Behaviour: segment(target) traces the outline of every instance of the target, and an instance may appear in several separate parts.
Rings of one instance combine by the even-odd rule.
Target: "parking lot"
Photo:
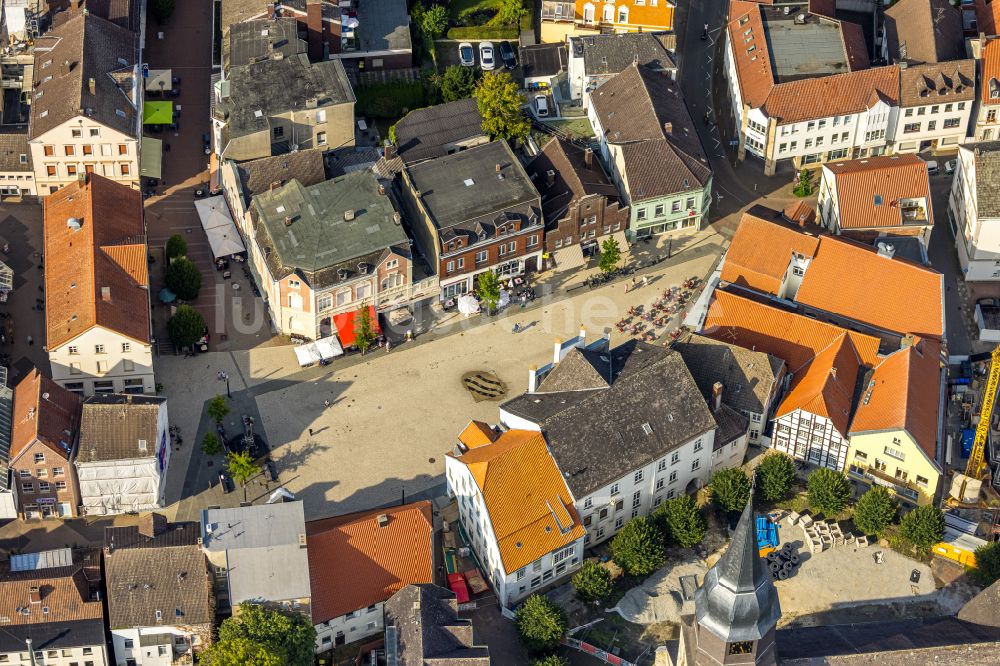
[[[464,42],[456,40],[436,40],[435,45],[436,59],[439,71],[442,72],[450,66],[460,65],[459,45]],[[482,65],[479,50],[479,43],[490,41],[494,47],[496,65],[495,70],[505,70],[499,51],[502,40],[465,40],[473,46],[474,67],[480,69]],[[522,75],[519,66],[509,71],[515,80],[520,80]],[[506,41],[513,51],[517,55],[519,46],[517,41]]]

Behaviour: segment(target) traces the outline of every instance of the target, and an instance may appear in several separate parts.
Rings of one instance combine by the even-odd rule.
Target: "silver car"
[[[483,71],[493,70],[496,66],[495,59],[495,50],[492,42],[481,42],[479,45],[480,65]]]

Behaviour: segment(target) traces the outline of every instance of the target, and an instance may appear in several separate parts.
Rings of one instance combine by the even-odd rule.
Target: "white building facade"
[[[68,390],[86,396],[102,393],[138,393],[155,394],[152,343],[133,339],[118,332],[101,326],[94,326],[72,340],[47,349],[52,372],[52,379]]]
[[[849,441],[834,425],[830,419],[801,409],[797,409],[776,419],[772,441],[772,447],[798,460],[822,467],[840,471],[845,469],[849,447]]]
[[[966,281],[1000,281],[1000,207],[994,204],[995,197],[989,192],[997,186],[996,176],[1000,173],[1000,140],[963,145],[958,152],[958,161],[949,195],[948,214],[957,249],[959,259]],[[987,195],[982,194],[985,188]]]

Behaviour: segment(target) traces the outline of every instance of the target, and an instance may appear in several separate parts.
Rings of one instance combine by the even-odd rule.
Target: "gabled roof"
[[[64,21],[70,20],[79,12],[85,11],[105,19],[121,27],[136,33],[140,31],[140,20],[141,14],[138,0],[85,0],[81,2],[77,0],[48,0],[49,9],[56,12],[52,18],[54,25],[59,25]],[[65,6],[57,9],[60,4]]]
[[[880,342],[876,337],[853,331],[761,303],[717,288],[714,294],[701,334],[748,349],[770,354],[785,361],[790,372],[796,373],[820,352],[846,333],[863,364],[873,367],[877,361]]]
[[[411,164],[423,160],[442,156],[448,154],[448,146],[457,142],[473,140],[480,136],[485,142],[487,138],[482,129],[483,119],[479,111],[477,102],[473,97],[424,108],[412,111],[397,122],[395,129],[397,152],[405,164]]]
[[[32,172],[32,161],[28,144],[27,126],[22,125],[10,127],[0,127],[0,171],[11,172]]]
[[[433,525],[430,502],[425,500],[410,504],[349,514],[307,523],[309,572],[312,592],[312,617],[314,624],[327,621],[353,611],[383,602],[407,585],[433,582]],[[385,516],[387,520],[383,526],[379,516]]]
[[[54,28],[37,42],[34,57],[34,73],[29,138],[35,139],[72,118],[82,115],[134,138],[137,132],[136,99],[138,84],[133,77],[137,70],[138,40],[137,34],[90,13],[82,12]],[[95,95],[90,93],[90,81],[94,82]]]
[[[981,60],[981,91],[980,102],[985,105],[1000,105],[1000,38],[993,38],[985,41],[982,47]],[[993,5],[1000,13],[1000,4],[994,1]]]
[[[925,161],[913,154],[904,154],[896,156],[884,156],[829,163],[824,165],[824,177],[828,171],[835,180],[840,229],[867,229],[904,226],[908,223],[903,219],[900,204],[900,199],[923,199],[925,216],[911,224],[933,227],[933,220],[928,173]]]
[[[459,618],[456,596],[452,591],[430,583],[408,585],[392,596],[385,604],[386,633],[395,632],[396,640],[387,640],[386,651],[396,648],[396,654],[388,656],[388,661],[403,666],[490,666],[489,647],[476,645],[473,627],[470,620]]]
[[[964,101],[971,101],[975,99],[976,62],[970,59],[912,65],[900,70],[900,105],[906,107],[945,104]]]
[[[45,276],[47,345],[50,350],[58,348],[96,325],[148,345],[150,338],[149,282],[146,259],[147,255],[142,199],[139,191],[94,174],[88,174],[85,181],[77,181],[44,198],[44,227],[46,266]],[[79,228],[69,222],[75,218]]]
[[[963,23],[961,11],[946,0],[898,0],[885,10],[885,37],[888,43],[889,57],[894,60],[934,63],[957,59],[964,55]]]
[[[628,33],[586,35],[569,38],[569,48],[573,58],[583,58],[584,72],[585,76],[606,76],[616,74],[637,63],[660,73],[676,70],[676,63],[669,51],[676,44],[673,35],[667,33],[627,32]]]
[[[612,202],[620,200],[618,191],[605,174],[599,160],[591,153],[590,158],[590,166],[587,165],[587,155],[585,150],[559,137],[547,143],[540,153],[527,167],[529,175],[542,198],[543,210],[547,224],[558,220],[574,201],[583,197],[593,195],[603,195]],[[554,174],[551,185],[548,184],[548,174],[551,170]]]
[[[121,628],[211,624],[214,620],[212,586],[205,554],[198,545],[121,549],[111,553],[105,553],[104,562],[108,600],[108,623],[111,629]]]
[[[474,449],[454,458],[468,467],[484,500],[505,572],[509,574],[583,537],[585,531],[573,504],[573,497],[547,448],[544,437],[537,431],[511,430],[504,433],[492,444]]]
[[[609,388],[611,381],[606,368],[598,366],[599,360],[595,354],[582,352],[577,349],[573,349],[547,374],[537,388],[536,393],[553,393],[569,391],[583,391]]]
[[[11,454],[9,459],[14,460],[34,441],[39,441],[64,459],[68,460],[75,442],[79,423],[80,398],[43,375],[35,368],[16,386],[14,399]]]
[[[748,212],[742,218],[725,256],[721,274],[721,280],[775,296],[779,291],[794,254],[810,258],[816,254],[820,240],[816,237],[766,220]]]
[[[850,338],[845,332],[823,349],[804,367],[795,372],[788,392],[777,409],[774,418],[777,419],[798,410],[829,419],[841,435],[846,438],[851,417],[855,390],[862,362],[857,353]]]
[[[904,430],[909,433],[930,460],[935,461],[937,455],[941,351],[940,344],[932,340],[916,340],[913,344],[885,357],[866,378],[858,407],[850,426],[850,434]]]
[[[0,615],[9,619],[4,626],[8,628],[29,625],[55,625],[85,620],[97,620],[103,622],[104,616],[102,600],[91,597],[91,585],[88,581],[82,563],[66,566],[19,572],[4,571],[0,578]],[[31,603],[32,588],[38,588],[39,603]]]
[[[157,440],[159,415],[166,402],[166,397],[124,394],[95,394],[83,402],[77,458],[77,463],[89,463],[157,457],[160,444]]]
[[[944,299],[942,275],[932,269],[901,259],[881,256],[876,249],[832,236],[823,236],[817,254],[810,263],[796,295],[797,302],[890,332],[942,339],[944,333]]]
[[[1000,5],[993,0],[974,0],[975,26],[978,32],[990,36],[995,36],[998,32],[997,27],[1000,26]]]
[[[476,448],[489,444],[495,441],[499,435],[493,428],[486,423],[479,421],[473,420],[463,429],[458,438],[462,445],[469,449]]]
[[[267,191],[272,185],[281,186],[292,180],[298,181],[302,186],[309,187],[325,181],[325,172],[322,148],[304,150],[238,163],[234,166],[238,171],[245,199],[248,203],[253,196]]]
[[[890,106],[898,104],[900,75],[898,66],[884,66],[822,77],[792,81],[775,86],[762,106],[765,114],[778,120],[779,125],[819,118],[862,112],[877,105],[880,101]]]

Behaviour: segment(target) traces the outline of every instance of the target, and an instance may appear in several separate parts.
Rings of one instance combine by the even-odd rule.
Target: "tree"
[[[602,242],[599,263],[599,267],[603,274],[608,274],[615,270],[621,257],[621,250],[617,241],[614,237],[609,237]]]
[[[663,534],[654,523],[644,516],[640,516],[631,520],[615,535],[610,544],[613,561],[629,575],[640,576],[648,575],[663,565],[665,558]]]
[[[881,536],[886,528],[890,525],[897,515],[898,507],[890,492],[882,486],[874,485],[856,502],[853,518],[854,523],[863,534]]]
[[[207,414],[216,424],[220,424],[231,411],[226,399],[222,395],[217,395],[209,401],[207,408]]]
[[[901,521],[900,530],[901,536],[919,548],[926,549],[941,541],[944,535],[945,521],[943,512],[934,505],[924,505],[917,507],[906,514]]]
[[[280,666],[312,666],[315,662],[315,630],[307,617],[299,613],[272,610],[256,604],[242,603],[238,613],[223,621],[218,633],[218,640],[200,656],[200,663],[210,666]]]
[[[173,234],[168,240],[166,246],[166,255],[168,259],[186,256],[188,246],[185,239],[180,234]]]
[[[750,480],[742,469],[737,467],[719,471],[711,477],[710,484],[712,500],[719,508],[728,513],[737,513],[743,510],[750,498]]]
[[[175,0],[152,0],[151,5],[151,11],[157,23],[162,24],[171,16],[175,8]]]
[[[222,452],[223,446],[219,437],[215,432],[209,431],[205,435],[202,441],[202,451],[207,455],[216,455]]]
[[[355,341],[354,345],[364,354],[374,343],[377,337],[375,332],[370,310],[368,306],[362,306],[355,317]]]
[[[500,0],[497,13],[488,21],[487,25],[492,26],[505,26],[518,25],[522,16],[526,13],[522,0]]]
[[[474,68],[458,66],[449,66],[441,77],[440,85],[444,103],[472,97],[476,90],[477,78],[477,70]]]
[[[480,298],[486,306],[487,314],[491,314],[496,307],[500,299],[500,293],[501,289],[499,277],[492,269],[479,274],[477,278],[477,291]]]
[[[756,481],[762,497],[766,501],[778,501],[787,497],[791,490],[795,479],[795,465],[791,457],[779,452],[772,452],[764,457],[756,469]]]
[[[1000,542],[992,542],[977,548],[975,552],[976,564],[976,568],[972,572],[974,578],[984,586],[988,586],[1000,579]]]
[[[821,468],[810,474],[807,483],[809,505],[815,510],[828,517],[832,517],[841,511],[847,504],[851,496],[851,485],[842,473],[826,468]]]
[[[474,95],[477,100],[478,109],[483,118],[482,131],[493,138],[501,138],[510,142],[524,139],[530,131],[530,121],[521,113],[522,99],[517,85],[506,71],[492,71],[486,73],[477,84]]]
[[[244,486],[252,478],[261,472],[261,468],[255,462],[249,451],[243,451],[238,453],[230,451],[227,455],[227,464],[228,470],[233,479]]]
[[[653,515],[654,520],[658,522],[661,530],[669,542],[683,548],[690,548],[700,543],[705,537],[707,530],[707,521],[699,510],[695,501],[692,497],[685,495],[667,500]]]
[[[793,190],[794,196],[802,197],[806,197],[812,194],[813,188],[811,174],[807,169],[802,169],[799,174],[798,181]]]
[[[449,17],[447,8],[442,5],[434,5],[422,13],[420,20],[420,28],[423,33],[432,40],[440,37],[447,30]]]
[[[533,661],[532,666],[569,666],[569,661],[565,658],[555,654],[553,654]]]
[[[592,560],[586,560],[579,571],[572,577],[571,581],[578,598],[584,601],[599,601],[605,599],[611,594],[613,587],[611,575],[607,568]]]
[[[543,596],[533,593],[515,613],[515,623],[522,641],[530,651],[540,653],[552,652],[558,647],[568,627],[568,620],[564,610]]]
[[[201,273],[195,265],[185,257],[180,257],[172,260],[166,271],[165,281],[167,286],[179,299],[187,301],[194,300],[198,295],[202,281]]]
[[[205,322],[200,312],[187,305],[180,305],[175,313],[168,321],[168,331],[170,339],[179,347],[189,347],[203,337],[205,329]]]

